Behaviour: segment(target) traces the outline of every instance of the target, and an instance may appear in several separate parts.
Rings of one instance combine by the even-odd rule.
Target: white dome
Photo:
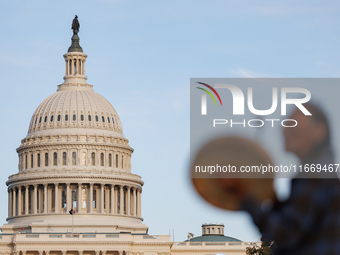
[[[92,90],[92,85],[85,84],[74,86],[68,86],[64,84],[59,85],[58,91],[47,98],[40,104],[32,116],[28,132],[28,134],[38,131],[60,129],[70,129],[74,128],[79,129],[83,128],[88,129],[98,129],[117,132],[122,134],[122,128],[120,120],[115,110],[109,102],[103,97]]]

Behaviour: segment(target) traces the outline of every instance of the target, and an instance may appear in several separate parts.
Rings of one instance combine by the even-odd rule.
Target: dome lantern
[[[83,50],[79,43],[80,39],[78,35],[80,25],[78,19],[77,14],[73,20],[72,25],[73,35],[71,39],[72,43],[68,50],[68,53],[64,54],[64,56],[66,67],[64,79],[65,80],[64,84],[71,84],[69,83],[78,84],[87,84],[86,80],[85,71],[85,64],[87,55],[83,53]]]

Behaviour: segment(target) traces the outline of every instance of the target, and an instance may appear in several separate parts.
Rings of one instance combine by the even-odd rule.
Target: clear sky
[[[0,221],[4,222],[7,215],[7,195],[5,182],[8,176],[17,172],[18,158],[15,150],[20,144],[20,140],[26,136],[31,116],[39,104],[48,96],[56,91],[57,85],[63,83],[64,67],[63,54],[67,52],[72,34],[71,23],[76,13],[80,18],[80,43],[88,57],[86,68],[88,82],[94,86],[94,90],[108,99],[120,116],[125,134],[134,150],[132,171],[142,176],[145,183],[142,197],[144,222],[150,227],[149,234],[167,234],[174,229],[176,241],[186,240],[188,231],[200,236],[202,223],[225,223],[225,234],[246,241],[257,241],[260,236],[249,217],[243,213],[226,212],[211,207],[199,198],[192,188],[188,176],[189,152],[189,83],[191,77],[339,77],[340,5],[339,1],[242,1],[203,0],[136,1],[109,0],[93,1],[11,1],[1,0],[0,5],[0,72],[1,76],[0,113],[1,124],[0,141],[1,180],[0,185]]]

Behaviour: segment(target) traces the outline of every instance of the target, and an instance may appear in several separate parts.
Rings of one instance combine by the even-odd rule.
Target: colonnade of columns
[[[8,216],[11,217],[25,215],[53,213],[68,213],[71,209],[78,213],[93,213],[114,214],[141,217],[141,188],[132,186],[116,184],[90,183],[51,183],[17,186],[14,185],[8,188]]]
[[[77,251],[72,250],[68,251],[64,250],[58,251],[52,250],[54,251],[46,250],[17,250],[13,252],[13,255],[24,255],[34,253],[38,253],[38,255],[45,255],[56,254],[67,255],[68,252],[74,254],[74,252],[78,253],[78,255],[83,255],[84,251],[82,250],[75,250]],[[101,250],[88,251],[87,249],[86,253],[89,253],[95,255],[106,255],[109,251],[112,255],[112,252],[113,252],[119,255],[144,255],[144,252],[131,252],[127,250],[116,250],[112,251]],[[1,255],[1,251],[0,253]]]
[[[65,58],[66,66],[66,75],[77,75],[75,74],[81,75],[85,75],[85,63],[86,57],[82,56],[72,56],[72,58]]]

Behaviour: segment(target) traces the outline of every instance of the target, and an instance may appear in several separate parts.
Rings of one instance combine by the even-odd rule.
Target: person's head
[[[296,109],[290,117],[298,122],[297,126],[293,127],[284,127],[285,147],[286,151],[291,152],[298,156],[302,160],[316,155],[323,150],[330,147],[330,132],[329,123],[327,117],[323,111],[317,106],[310,103],[304,104],[304,106],[313,116],[307,116],[302,113],[299,109]]]

